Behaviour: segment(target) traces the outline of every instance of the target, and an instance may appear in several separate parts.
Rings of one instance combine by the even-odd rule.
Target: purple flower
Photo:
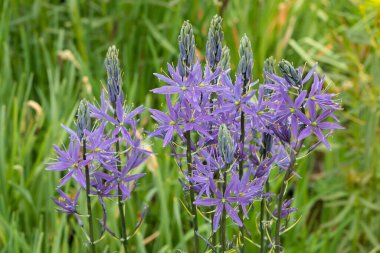
[[[213,220],[213,232],[217,231],[223,210],[225,210],[235,223],[240,226],[243,226],[243,224],[234,208],[230,205],[237,202],[236,197],[231,196],[232,189],[236,182],[236,180],[232,180],[227,186],[224,194],[219,190],[215,184],[213,178],[210,182],[210,187],[212,191],[215,195],[215,198],[205,198],[194,201],[194,205],[207,206],[216,206],[215,212]]]
[[[178,108],[179,104],[177,104],[173,107],[170,100],[170,98],[167,94],[166,99],[167,105],[169,112],[166,114],[158,110],[154,109],[149,109],[152,115],[152,118],[156,120],[159,124],[159,127],[153,132],[149,134],[149,137],[156,136],[164,135],[164,139],[163,146],[167,146],[172,139],[175,132],[181,137],[183,137],[183,132],[181,129],[182,121],[178,113]]]
[[[246,218],[248,218],[247,206],[251,205],[254,200],[254,199],[259,198],[261,197],[263,189],[264,184],[265,186],[266,179],[262,178],[258,180],[254,180],[250,181],[250,175],[251,173],[249,171],[245,173],[244,172],[243,176],[239,182],[238,176],[237,174],[233,175],[234,179],[231,180],[235,181],[235,182],[234,193],[236,196],[236,201],[241,207]]]
[[[327,117],[331,116],[332,112],[328,110],[323,112],[317,117],[316,112],[315,104],[313,103],[309,103],[307,107],[310,115],[310,120],[309,118],[301,119],[301,120],[306,126],[300,133],[298,139],[302,140],[309,136],[313,133],[328,149],[332,149],[331,148],[324,135],[322,131],[323,130],[345,129],[339,125],[335,123],[327,122],[323,122]]]
[[[77,214],[77,208],[78,200],[81,190],[79,189],[74,198],[75,199],[72,199],[63,192],[63,191],[59,189],[57,190],[60,195],[61,196],[57,199],[55,199],[53,198],[54,203],[55,203],[62,209],[56,209],[60,212],[68,214]]]
[[[83,162],[80,152],[80,145],[78,141],[72,139],[69,145],[68,150],[61,150],[58,146],[54,145],[54,148],[58,155],[57,161],[48,163],[49,166],[45,170],[60,171],[69,171],[60,181],[59,188],[61,187],[72,177],[83,187],[85,188],[85,183],[84,176],[81,170],[82,168],[90,163],[90,160],[84,160]]]
[[[318,76],[315,72],[314,75],[314,80],[311,87],[310,94],[309,92],[307,103],[310,104],[316,103],[322,110],[340,110],[341,108],[339,103],[333,100],[333,99],[336,95],[337,94],[327,93],[326,94],[325,90],[322,90],[324,81],[324,77],[322,77],[320,81]],[[308,105],[311,106],[313,105]]]
[[[207,67],[204,78],[201,65],[198,60],[191,71],[190,69],[188,76],[182,79],[176,70],[175,72],[173,68],[169,63],[168,68],[170,75],[171,73],[172,78],[166,77],[160,74],[155,73],[155,76],[169,85],[158,88],[151,90],[153,93],[164,94],[179,94],[180,99],[181,101],[185,99],[189,103],[198,111],[201,111],[200,104],[201,96],[201,92],[206,94],[220,90],[221,89],[211,84],[211,82],[219,76],[221,70],[217,69],[215,72],[211,72]]]
[[[284,201],[282,205],[281,218],[285,218],[287,217],[293,212],[297,211],[297,208],[292,208],[290,207],[292,203],[293,199],[289,199],[289,200]],[[276,208],[275,211],[274,210],[273,215],[277,217],[278,210]]]
[[[114,138],[108,139],[104,132],[105,128],[105,124],[103,121],[99,126],[99,127],[89,134],[87,140],[87,149],[89,153],[87,156],[87,160],[96,160],[105,168],[109,168],[109,163],[115,161],[116,161],[115,152],[112,147],[115,142],[118,139]]]

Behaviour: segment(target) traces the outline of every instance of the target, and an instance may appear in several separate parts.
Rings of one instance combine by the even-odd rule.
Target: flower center
[[[172,120],[172,121],[169,122],[169,125],[175,125],[176,122]]]
[[[124,123],[122,122],[121,121],[120,126],[124,126]]]
[[[239,194],[240,197],[242,197],[246,195],[242,192],[240,193]]]
[[[102,150],[99,148],[95,148],[94,152],[95,151],[96,152],[100,152]]]
[[[239,105],[240,103],[240,101],[235,101],[235,105]]]
[[[186,89],[186,87],[184,86],[182,86],[182,90],[185,91]]]
[[[295,112],[295,109],[294,108],[290,108],[290,112],[293,113]]]
[[[316,99],[313,95],[310,99],[313,101],[317,100]]]
[[[261,115],[265,112],[264,111],[260,111],[256,114]]]
[[[314,123],[313,121],[311,125],[315,127],[316,125],[317,127],[317,122],[314,121]]]
[[[224,198],[222,198],[222,203],[225,203],[226,201],[226,199]]]
[[[204,87],[205,86],[202,82],[199,86],[200,87]]]
[[[76,163],[72,165],[72,168],[78,168],[78,163]]]

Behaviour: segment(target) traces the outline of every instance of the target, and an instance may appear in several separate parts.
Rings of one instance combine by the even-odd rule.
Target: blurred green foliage
[[[189,18],[195,30],[198,57],[203,60],[208,26],[212,16],[223,9],[225,42],[231,49],[232,70],[237,66],[239,39],[245,32],[252,41],[255,61],[254,77],[260,79],[264,59],[272,55],[277,59],[287,58],[297,65],[319,63],[318,72],[325,73],[330,89],[340,94],[345,110],[338,115],[346,129],[337,133],[332,140],[333,152],[321,148],[299,162],[298,171],[303,178],[294,182],[295,205],[300,209],[294,217],[301,221],[284,236],[286,252],[380,252],[380,139],[380,1],[328,0],[309,1],[305,0],[229,0],[224,7],[215,0],[123,0],[117,1],[53,0],[1,0],[0,5],[0,241],[0,252],[84,252],[84,237],[73,218],[58,214],[50,198],[55,195],[54,189],[59,176],[43,170],[52,155],[52,143],[63,144],[67,134],[60,129],[60,124],[72,125],[73,116],[80,97],[94,101],[105,81],[103,62],[107,47],[114,44],[119,48],[123,71],[124,90],[129,103],[142,104],[148,107],[161,107],[161,98],[150,95],[149,90],[160,85],[151,73],[164,71],[167,62],[176,62],[177,37],[182,21]],[[191,251],[192,231],[188,231],[189,222],[180,201],[184,197],[177,179],[178,171],[165,150],[160,149],[161,143],[157,142],[153,147],[158,156],[149,160],[145,169],[149,173],[139,184],[136,195],[127,203],[127,215],[131,230],[144,203],[150,206],[148,215],[140,231],[130,244],[133,250],[139,252],[170,252],[178,250]],[[118,250],[118,242],[107,236],[99,244],[103,252]],[[256,242],[258,233],[254,213],[248,224]],[[149,130],[152,126],[148,114],[143,114],[142,127]],[[109,223],[112,228],[116,227],[111,211]],[[250,252],[257,252],[257,246],[249,244]],[[204,231],[209,228],[204,223],[199,230]]]

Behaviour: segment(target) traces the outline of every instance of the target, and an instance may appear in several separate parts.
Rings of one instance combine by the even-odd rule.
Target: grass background
[[[237,65],[239,39],[245,32],[251,40],[255,57],[254,77],[260,79],[264,59],[272,55],[277,59],[287,58],[297,65],[319,63],[318,73],[324,73],[331,90],[340,94],[345,110],[338,115],[347,130],[337,132],[331,140],[333,151],[321,148],[299,163],[298,170],[303,179],[294,183],[295,204],[299,209],[295,217],[301,221],[284,236],[286,252],[380,252],[380,143],[379,120],[380,104],[380,2],[376,0],[357,1],[351,0],[284,0],[229,0],[225,6],[214,0],[122,0],[118,1],[52,0],[1,0],[0,5],[0,213],[0,252],[85,252],[84,237],[73,218],[58,214],[50,198],[55,195],[55,187],[59,178],[58,173],[45,172],[45,164],[53,154],[52,143],[64,144],[67,136],[59,124],[71,125],[79,98],[96,99],[106,78],[103,62],[108,46],[115,44],[120,50],[124,87],[128,102],[158,108],[162,107],[162,97],[150,95],[149,90],[160,85],[152,74],[166,68],[166,62],[176,61],[178,32],[184,19],[190,19],[195,31],[198,56],[203,59],[209,23],[213,15],[223,10],[225,42],[231,49],[233,70]],[[150,159],[144,169],[149,174],[141,181],[136,193],[126,206],[129,229],[133,228],[144,203],[149,203],[149,212],[142,227],[130,244],[131,250],[138,252],[168,252],[191,251],[192,231],[188,231],[189,222],[180,202],[183,194],[177,180],[178,173],[167,152],[159,148],[161,143],[157,142],[153,147],[158,154],[154,159]],[[108,236],[99,243],[100,252],[117,251],[119,243]],[[141,125],[146,129],[152,128],[152,122],[145,113]],[[249,226],[258,241],[254,214]],[[111,227],[115,227],[116,209],[111,212],[109,222]],[[249,252],[256,252],[258,248],[249,243]],[[209,228],[204,223],[200,230]]]

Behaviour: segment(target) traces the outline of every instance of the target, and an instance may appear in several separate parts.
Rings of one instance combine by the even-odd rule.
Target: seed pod
[[[76,125],[76,130],[77,134],[80,139],[83,139],[85,129],[86,130],[91,131],[91,121],[89,109],[87,101],[84,99],[83,98],[80,102],[77,112]]]
[[[297,70],[293,67],[291,63],[283,59],[283,60],[280,61],[279,65],[279,69],[282,75],[285,79],[293,88],[298,89],[298,90],[302,88],[302,80],[301,76]]]
[[[223,161],[227,164],[232,164],[234,160],[234,150],[235,152],[234,144],[233,140],[227,127],[224,123],[219,127],[218,138],[218,146],[219,152],[222,157]]]
[[[118,97],[122,98],[123,100],[123,93],[121,85],[122,80],[121,79],[121,74],[118,56],[119,51],[114,45],[110,47],[109,46],[106,58],[104,62],[105,67],[107,72],[107,86],[109,97],[110,103],[115,104]]]
[[[209,65],[212,70],[215,70],[217,66],[221,59],[222,53],[222,46],[224,35],[223,31],[222,30],[222,19],[220,16],[216,15],[212,19],[208,33],[208,38],[206,46],[206,58]]]
[[[191,69],[194,63],[195,47],[195,40],[193,32],[192,26],[189,21],[184,21],[178,39],[180,53],[179,54],[178,65],[179,71],[181,76],[184,77],[186,73],[186,68],[190,68]]]
[[[238,70],[237,73],[242,76],[244,83],[244,84],[248,84],[251,79],[252,75],[253,59],[253,53],[251,47],[251,43],[247,35],[245,35],[241,38],[239,51],[240,59],[238,66]]]

